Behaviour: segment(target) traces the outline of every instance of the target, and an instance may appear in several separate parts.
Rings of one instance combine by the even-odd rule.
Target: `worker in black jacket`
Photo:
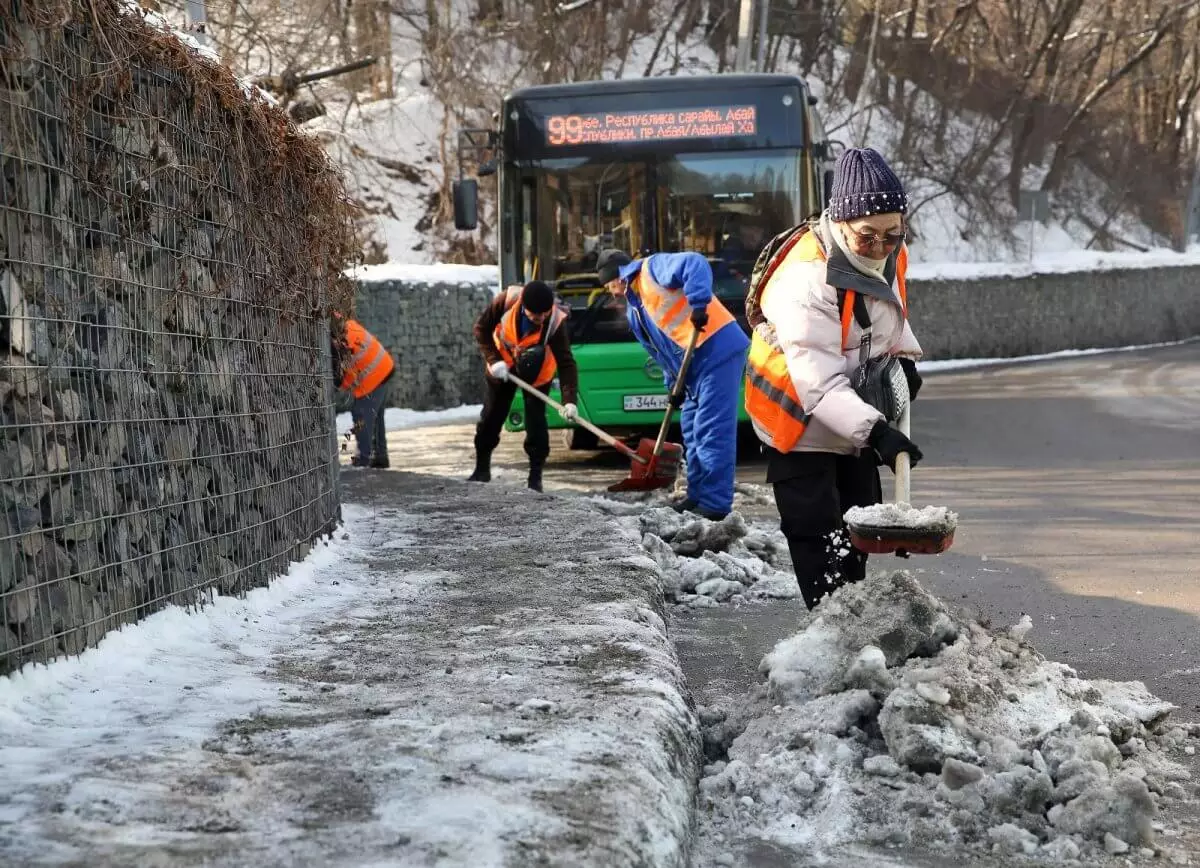
[[[476,465],[469,481],[490,482],[490,458],[499,441],[502,429],[517,388],[508,378],[509,371],[543,392],[558,375],[565,418],[572,423],[579,417],[577,408],[578,374],[565,324],[567,312],[556,304],[553,289],[543,281],[534,280],[521,287],[515,286],[498,295],[480,315],[474,326],[474,334],[486,366],[487,395],[475,436]],[[525,450],[530,462],[528,488],[542,491],[542,470],[550,451],[545,404],[535,398],[525,400]]]

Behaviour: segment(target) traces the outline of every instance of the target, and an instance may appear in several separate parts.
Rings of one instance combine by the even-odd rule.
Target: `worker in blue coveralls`
[[[685,395],[680,418],[686,452],[687,496],[670,504],[679,512],[690,511],[712,520],[721,520],[732,510],[736,462],[738,401],[749,340],[733,316],[713,293],[713,273],[705,256],[694,252],[660,253],[636,260],[618,250],[604,250],[596,261],[600,281],[612,295],[625,298],[631,331],[663,371],[668,390],[674,385],[694,329],[698,331],[697,345],[685,380]]]

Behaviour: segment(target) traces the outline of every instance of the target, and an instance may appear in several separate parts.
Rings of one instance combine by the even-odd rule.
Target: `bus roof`
[[[549,99],[566,97],[656,92],[668,93],[701,89],[748,89],[764,87],[797,86],[807,93],[807,85],[802,77],[785,74],[712,74],[699,76],[662,76],[590,81],[524,87],[512,92],[505,97],[505,102],[512,100]]]

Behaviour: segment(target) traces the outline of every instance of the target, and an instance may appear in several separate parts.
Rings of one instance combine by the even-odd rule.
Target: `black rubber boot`
[[[676,498],[668,501],[667,506],[673,510],[680,513],[697,510],[698,504],[692,498],[686,497]]]
[[[385,454],[381,456],[377,455],[373,456],[369,466],[376,469],[388,469],[390,466],[390,461],[388,456]]]
[[[528,487],[532,490],[539,492],[543,492],[542,475],[542,464],[531,464],[529,470],[528,483]]]
[[[474,472],[468,477],[468,481],[488,483],[491,479],[490,468],[490,460],[491,454],[488,452],[477,452]]]

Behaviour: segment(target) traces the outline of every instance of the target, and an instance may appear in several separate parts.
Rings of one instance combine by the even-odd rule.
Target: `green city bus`
[[[744,295],[753,264],[763,245],[779,232],[821,212],[831,181],[831,148],[803,78],[769,73],[625,79],[530,87],[513,92],[503,102],[496,130],[463,130],[459,142],[460,178],[454,189],[456,227],[473,230],[477,225],[477,180],[460,177],[466,162],[475,161],[479,176],[498,175],[498,249],[501,288],[539,278],[550,283],[570,312],[567,324],[579,369],[579,414],[618,436],[637,436],[657,429],[667,405],[662,373],[630,333],[622,303],[602,290],[596,276],[596,257],[603,248],[616,247],[637,258],[656,252],[696,251],[706,255],[713,267],[715,292],[745,328]],[[595,437],[548,411],[550,428],[564,428],[570,448],[596,448]],[[523,430],[523,401],[519,392],[505,428]]]

